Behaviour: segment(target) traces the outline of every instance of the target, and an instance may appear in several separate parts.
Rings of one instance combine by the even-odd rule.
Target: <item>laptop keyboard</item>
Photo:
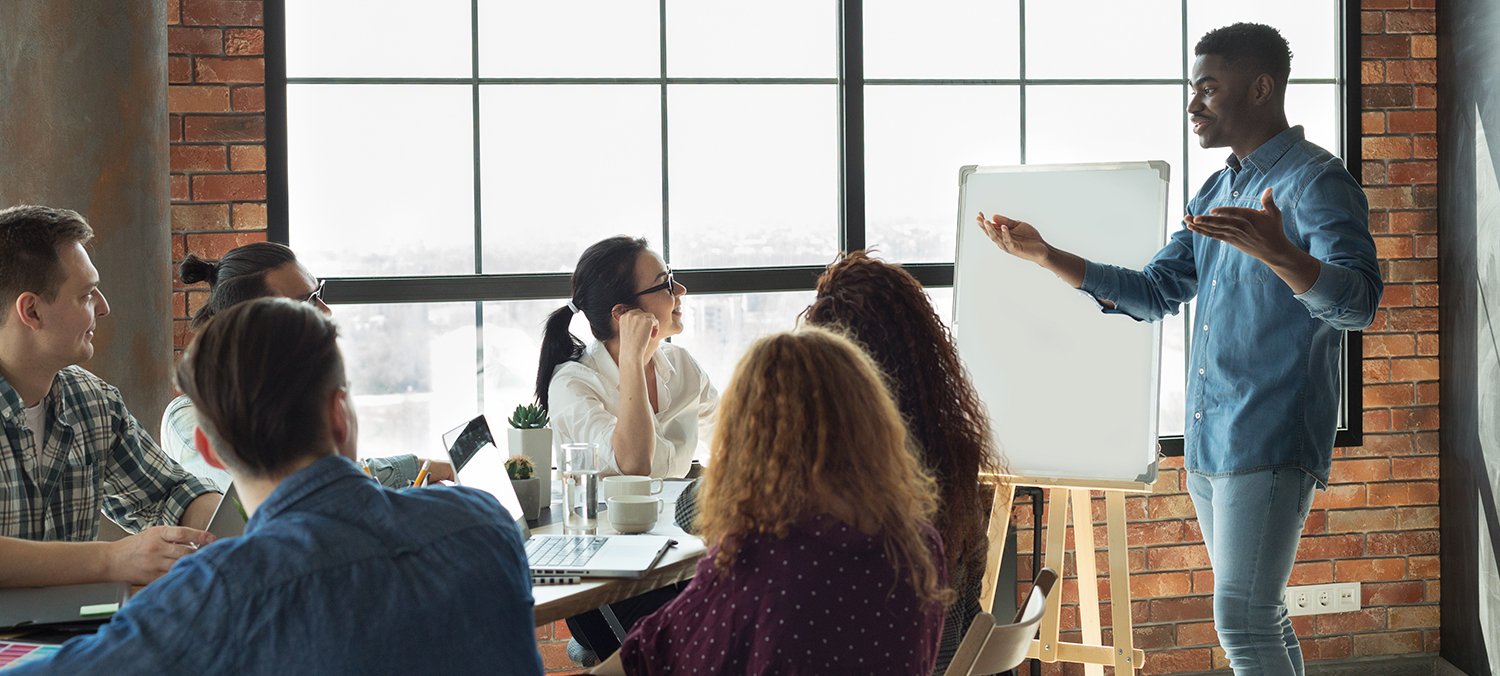
[[[608,541],[608,537],[588,536],[564,536],[562,537],[530,538],[526,543],[526,550],[530,566],[534,568],[579,566],[586,564]]]

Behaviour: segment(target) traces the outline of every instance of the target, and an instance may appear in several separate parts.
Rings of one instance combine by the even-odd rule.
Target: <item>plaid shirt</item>
[[[0,377],[0,526],[0,535],[35,540],[89,541],[97,538],[101,512],[128,530],[137,531],[152,525],[176,525],[191,501],[212,490],[165,455],[127,410],[118,390],[80,367],[70,366],[57,374],[45,403],[48,407],[45,440],[37,440],[26,425],[22,399],[11,385]]]

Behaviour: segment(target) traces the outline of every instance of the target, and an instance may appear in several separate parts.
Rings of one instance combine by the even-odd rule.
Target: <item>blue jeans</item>
[[[1220,642],[1236,675],[1304,676],[1303,657],[1283,600],[1303,526],[1311,505],[1317,480],[1298,468],[1280,468],[1225,476],[1210,476],[1188,472],[1187,489],[1194,503],[1214,574],[1214,619]]]

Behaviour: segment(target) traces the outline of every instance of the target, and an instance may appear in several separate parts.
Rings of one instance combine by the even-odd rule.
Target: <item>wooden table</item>
[[[547,585],[533,587],[535,625],[539,626],[596,609],[603,605],[620,601],[691,578],[695,573],[698,561],[706,552],[703,540],[678,528],[673,519],[675,501],[687,481],[665,481],[663,496],[668,501],[656,526],[648,534],[667,536],[679,542],[666,552],[655,567],[639,579],[611,578],[588,578],[577,584],[565,585]],[[551,515],[561,514],[560,505],[554,504],[531,529],[534,534],[560,534],[564,532],[561,521]],[[608,522],[606,513],[601,511],[598,531],[600,535],[617,535]]]

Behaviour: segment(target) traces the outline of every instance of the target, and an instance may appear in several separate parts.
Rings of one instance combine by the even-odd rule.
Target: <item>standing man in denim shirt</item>
[[[1303,659],[1282,599],[1314,490],[1328,482],[1339,404],[1338,373],[1342,332],[1362,329],[1372,321],[1382,290],[1364,193],[1338,159],[1305,139],[1302,128],[1289,126],[1283,109],[1292,53],[1274,27],[1241,23],[1207,33],[1196,46],[1187,112],[1202,146],[1231,148],[1226,167],[1214,174],[1188,204],[1185,225],[1141,272],[1098,264],[1048,246],[1034,226],[1000,216],[978,219],[988,235],[1005,251],[1042,266],[1097,299],[1106,312],[1154,322],[1196,296],[1199,308],[1189,370],[1185,448],[1188,489],[1195,505],[1215,576],[1214,617],[1221,644],[1237,674],[1303,674]]]
[[[238,304],[215,317],[188,347],[176,370],[177,385],[194,401],[200,419],[197,445],[211,464],[227,466],[250,518],[241,537],[223,539],[178,562],[169,572],[131,599],[97,634],[68,641],[51,659],[21,666],[17,673],[200,674],[540,674],[542,667],[535,643],[529,570],[516,523],[493,497],[466,487],[433,487],[397,491],[380,486],[354,466],[357,425],[333,323],[312,306],[285,298],[264,298]]]

